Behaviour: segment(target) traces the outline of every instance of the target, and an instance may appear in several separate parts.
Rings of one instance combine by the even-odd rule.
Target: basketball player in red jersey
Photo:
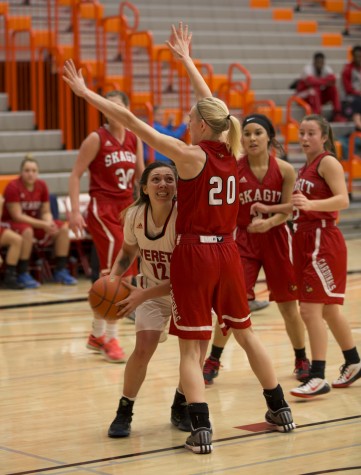
[[[339,377],[331,383],[333,388],[347,387],[361,377],[361,363],[348,322],[339,309],[344,300],[347,270],[347,251],[345,241],[335,222],[339,210],[348,208],[349,200],[342,167],[335,157],[335,148],[331,126],[324,117],[317,115],[309,115],[302,120],[299,131],[300,143],[306,156],[306,164],[299,170],[292,200],[294,211],[294,227],[293,246],[294,264],[299,287],[301,316],[306,325],[310,342],[312,357],[310,376],[301,386],[292,390],[290,394],[303,398],[309,398],[330,392],[330,386],[325,378],[327,334],[326,322],[342,350],[345,361],[341,368]]]
[[[7,248],[5,259],[5,268],[4,277],[2,284],[5,288],[15,290],[21,290],[25,288],[25,285],[19,283],[17,279],[17,267],[22,248],[23,240],[20,235],[10,229],[10,225],[1,221],[3,209],[4,199],[2,195],[0,195],[0,248]],[[3,267],[3,259],[0,254],[0,267]]]
[[[282,389],[278,383],[272,364],[264,348],[252,330],[242,267],[236,245],[232,235],[235,228],[238,209],[238,186],[236,157],[240,152],[240,125],[237,119],[229,114],[228,108],[221,100],[211,97],[211,93],[189,55],[189,47],[191,36],[181,23],[178,31],[173,27],[175,45],[168,44],[174,55],[186,68],[198,100],[197,104],[191,109],[189,126],[192,145],[188,145],[174,138],[162,135],[123,108],[111,103],[87,88],[82,77],[81,71],[77,72],[72,61],[66,61],[64,68],[64,79],[74,92],[104,113],[123,123],[149,145],[174,161],[179,172],[178,193],[178,216],[176,224],[177,242],[172,256],[170,272],[172,305],[172,315],[170,333],[178,336],[180,348],[180,371],[181,383],[187,400],[192,427],[191,435],[186,440],[186,447],[199,455],[212,452],[212,434],[202,372],[202,365],[212,330],[211,308],[215,308],[222,330],[232,328],[237,341],[246,351],[252,368],[262,385],[268,406],[266,420],[273,424],[275,429],[286,432],[295,428],[290,409],[284,399]]]
[[[69,253],[70,241],[67,223],[54,219],[51,213],[48,188],[45,182],[38,178],[39,169],[37,161],[28,155],[21,163],[20,176],[8,184],[4,192],[5,205],[3,215],[3,221],[10,223],[12,229],[23,237],[23,243],[18,266],[19,270],[18,282],[28,288],[37,288],[41,285],[28,273],[28,267],[33,245],[33,237],[37,239],[40,245],[46,246],[54,243],[54,247],[56,259],[56,266],[53,276],[55,281],[67,285],[75,285],[78,281],[72,277],[66,267]]]
[[[107,123],[96,131],[92,132],[82,143],[69,182],[69,192],[71,203],[70,228],[80,237],[86,225],[92,237],[99,260],[101,271],[109,271],[123,243],[123,226],[120,220],[120,213],[134,201],[134,184],[140,177],[144,169],[143,152],[142,142],[138,139],[134,133],[128,130],[121,124],[107,116]],[[92,350],[103,354],[108,361],[114,363],[124,363],[125,355],[117,340],[117,322],[106,321],[93,313],[92,333],[88,336],[87,347]],[[87,212],[86,222],[79,209],[80,179],[87,169],[90,176],[89,193],[91,197]],[[113,91],[106,94],[106,99],[128,109],[129,105],[128,97],[122,91]],[[131,276],[137,274],[137,266],[135,262],[126,275]]]
[[[254,288],[261,268],[263,266],[271,301],[276,301],[280,312],[284,319],[287,333],[294,349],[295,357],[295,373],[298,380],[303,381],[309,377],[309,363],[305,351],[305,328],[299,313],[297,284],[292,262],[292,240],[291,233],[285,222],[289,215],[282,213],[272,213],[253,212],[252,207],[255,203],[267,205],[290,202],[295,181],[295,173],[293,167],[286,162],[273,156],[269,151],[270,147],[283,152],[282,148],[275,138],[276,134],[273,125],[266,116],[259,114],[252,114],[244,118],[242,125],[242,144],[246,153],[238,162],[239,196],[240,205],[237,220],[237,231],[236,240],[243,265],[248,297],[254,297]],[[204,366],[203,373],[206,386],[212,384],[219,371],[221,355],[231,333],[223,336],[218,326],[216,328],[211,353]]]

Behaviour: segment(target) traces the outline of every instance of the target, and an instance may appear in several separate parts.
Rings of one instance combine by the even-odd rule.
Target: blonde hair
[[[220,99],[213,97],[207,97],[197,102],[196,107],[198,114],[215,133],[219,135],[226,131],[225,142],[229,151],[237,158],[241,155],[241,129],[240,124],[237,118],[229,114],[229,111],[225,103]]]

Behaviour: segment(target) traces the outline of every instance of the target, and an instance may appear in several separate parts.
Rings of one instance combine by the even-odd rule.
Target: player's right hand
[[[250,210],[250,214],[253,215],[257,215],[258,213],[267,214],[269,211],[269,207],[266,205],[262,203],[257,202],[253,204],[252,203]]]
[[[85,220],[80,212],[72,212],[70,213],[69,222],[69,227],[73,232],[78,239],[82,237],[84,229],[86,226]]]

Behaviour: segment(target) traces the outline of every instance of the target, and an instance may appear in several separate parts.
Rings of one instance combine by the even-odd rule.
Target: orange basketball
[[[129,291],[123,284],[120,276],[111,276],[107,275],[102,277],[95,281],[89,291],[88,298],[89,303],[93,310],[100,316],[106,319],[112,320],[118,319],[117,312],[119,311],[119,307],[115,306],[114,304],[125,298],[129,295]]]

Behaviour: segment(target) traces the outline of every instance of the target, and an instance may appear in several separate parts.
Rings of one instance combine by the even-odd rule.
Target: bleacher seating
[[[215,83],[222,83],[231,64],[238,63],[249,71],[251,98],[260,102],[261,110],[272,115],[278,126],[279,133],[284,135],[287,125],[287,104],[292,92],[289,86],[300,73],[305,63],[310,61],[314,52],[320,50],[325,52],[327,61],[338,75],[348,58],[349,49],[356,41],[359,28],[354,23],[347,37],[341,34],[345,27],[345,18],[343,13],[329,7],[328,2],[304,1],[297,12],[297,0],[238,1],[229,0],[225,3],[208,0],[187,1],[171,0],[135,0],[130,3],[116,0],[84,0],[81,8],[75,8],[76,2],[65,0],[51,1],[51,22],[41,0],[32,0],[26,4],[10,2],[6,14],[25,17],[32,16],[31,28],[42,33],[33,44],[37,55],[43,60],[44,76],[50,82],[44,90],[49,90],[50,98],[38,92],[37,108],[55,109],[55,116],[49,117],[39,112],[8,112],[9,98],[0,92],[0,141],[2,148],[0,155],[0,173],[16,173],[22,157],[30,151],[39,160],[42,176],[56,194],[63,195],[67,193],[69,173],[76,156],[76,151],[81,141],[100,121],[100,116],[81,102],[73,99],[67,88],[62,88],[62,81],[58,79],[65,58],[75,56],[85,68],[84,72],[94,88],[121,86],[127,89],[137,109],[147,120],[151,120],[149,105],[142,111],[138,102],[161,100],[164,107],[178,110],[188,104],[184,99],[171,59],[159,54],[170,34],[170,24],[183,20],[195,31],[192,55],[202,64],[211,68]],[[297,144],[290,142],[289,159],[297,167],[303,159]],[[351,131],[351,124],[333,124],[337,136]],[[297,121],[302,115],[304,110],[292,102],[291,116]],[[244,112],[244,105],[235,104],[233,112],[240,115]],[[43,120],[46,131],[39,130],[39,113]],[[81,182],[81,191],[87,191],[87,178]],[[49,25],[54,24],[57,18],[54,34],[49,34]],[[31,104],[29,97],[20,97],[23,104]],[[30,47],[28,44],[18,57],[24,56]],[[157,87],[161,87],[161,94],[155,95]],[[41,48],[41,37],[47,38]],[[4,50],[0,48],[0,53],[4,59]],[[150,78],[154,80],[152,88]]]

